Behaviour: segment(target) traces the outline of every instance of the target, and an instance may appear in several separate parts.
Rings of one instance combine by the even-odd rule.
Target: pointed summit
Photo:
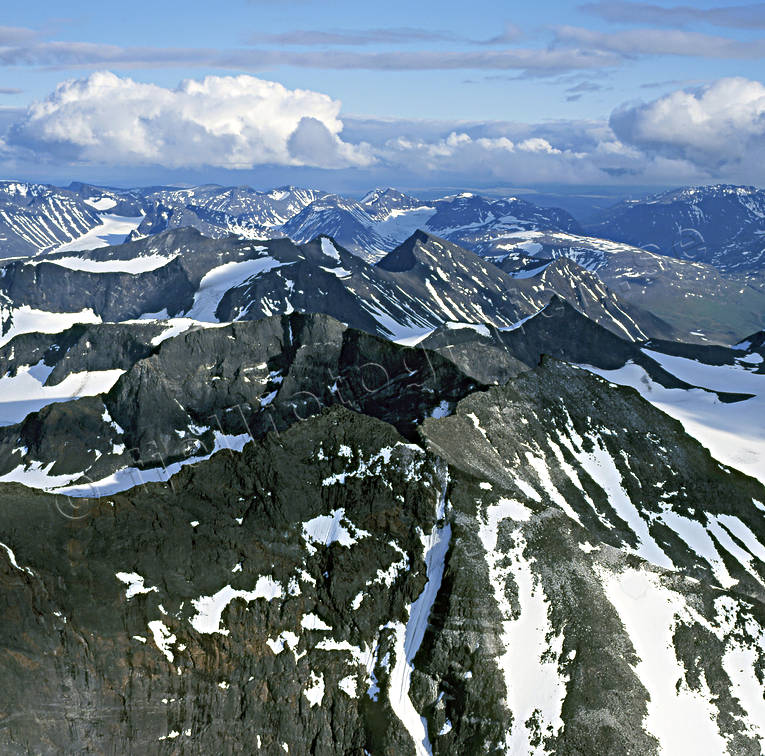
[[[403,272],[413,269],[418,262],[420,258],[418,247],[425,245],[434,240],[445,243],[448,243],[429,234],[421,229],[417,229],[410,237],[380,260],[377,264],[377,267],[392,272]]]

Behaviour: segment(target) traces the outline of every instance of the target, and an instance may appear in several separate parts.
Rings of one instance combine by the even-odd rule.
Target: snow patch
[[[499,525],[503,521],[509,519],[515,522],[528,522],[532,513],[527,507],[513,500],[501,499],[497,504],[487,507],[479,527],[479,535],[484,547],[495,600],[502,617],[502,640],[505,650],[497,661],[505,681],[508,708],[513,712],[513,727],[506,735],[505,745],[508,753],[541,756],[548,753],[536,736],[536,731],[555,736],[564,725],[561,715],[569,678],[559,670],[564,635],[555,632],[550,619],[550,606],[529,559],[525,555],[526,541],[517,525],[512,532],[513,545],[510,549],[498,548]],[[511,574],[517,587],[520,612],[517,616],[507,598],[506,586]]]
[[[301,618],[301,627],[308,630],[327,631],[331,631],[332,627],[328,625],[319,617],[316,614],[308,613]]]
[[[483,337],[490,338],[491,335],[489,329],[486,325],[481,324],[458,322],[446,322],[444,324],[447,329],[454,330],[471,329]]]
[[[409,689],[414,657],[419,649],[427,627],[431,611],[441,584],[451,537],[451,524],[434,525],[429,536],[422,536],[427,572],[427,582],[421,594],[408,609],[409,618],[405,627],[401,622],[394,623],[395,641],[395,664],[390,674],[389,697],[392,708],[413,739],[417,756],[428,756],[432,753],[428,737],[427,721],[415,709],[409,696]],[[444,513],[446,484],[436,506],[436,516],[440,520]]]
[[[333,243],[330,239],[326,237],[321,237],[321,250],[323,254],[339,263],[341,261],[339,252]]]
[[[9,310],[0,310],[0,319],[6,321],[10,316],[11,326],[4,334],[0,335],[0,346],[6,344],[19,334],[36,332],[49,334],[60,333],[77,324],[99,324],[103,321],[90,309],[84,309],[79,312],[52,312],[34,309],[24,304],[23,306]]]
[[[351,698],[358,698],[357,689],[357,682],[355,676],[347,676],[338,681],[338,687]]]
[[[149,621],[148,626],[153,635],[154,641],[158,649],[164,654],[168,661],[172,663],[174,659],[174,655],[171,649],[172,645],[176,642],[177,638],[161,620]]]
[[[260,576],[253,591],[237,590],[227,585],[211,596],[202,596],[191,601],[198,613],[190,621],[196,631],[207,634],[217,633],[228,636],[229,630],[220,626],[223,612],[231,601],[236,598],[241,598],[248,602],[261,598],[269,602],[276,598],[281,598],[285,595],[281,585],[268,576]]]
[[[321,705],[325,691],[325,686],[323,674],[318,675],[312,670],[310,673],[309,685],[303,690],[303,694],[308,700],[311,707]]]
[[[437,419],[443,418],[448,416],[451,414],[451,410],[450,403],[446,400],[442,400],[437,407],[434,408],[430,416]]]
[[[254,277],[290,263],[282,263],[268,256],[255,259],[237,262],[226,263],[211,270],[202,278],[191,309],[186,313],[186,317],[197,320],[212,322],[219,322],[215,314],[222,299],[226,292],[243,284]]]
[[[10,547],[5,544],[0,542],[0,547],[4,549],[11,564],[16,570],[25,572],[30,575],[34,575],[34,573],[31,569],[27,567],[23,567],[19,566],[14,553]]]
[[[676,655],[673,638],[678,623],[684,620],[690,622],[697,620],[681,595],[664,587],[658,576],[646,570],[628,569],[619,574],[602,571],[601,577],[606,595],[618,613],[639,658],[634,670],[648,694],[647,711],[643,724],[647,731],[659,741],[661,754],[693,754],[697,756],[716,756],[727,752],[727,744],[715,725],[717,711],[712,701],[712,694],[702,676],[699,690],[690,689],[684,681],[686,669]]]
[[[54,264],[71,270],[95,273],[126,273],[134,275],[154,271],[168,264],[179,255],[174,255],[167,257],[160,255],[155,254],[151,255],[141,256],[128,259],[111,259],[105,260],[75,257],[38,258],[29,264],[37,265],[44,262]]]
[[[53,368],[40,361],[34,366],[25,365],[18,367],[16,376],[0,376],[0,426],[11,425],[22,421],[27,415],[53,403],[69,401],[76,398],[96,395],[108,392],[125,371],[120,369],[99,371],[70,373],[59,383],[48,386],[44,385]]]
[[[119,572],[115,576],[120,581],[124,583],[128,586],[125,595],[128,600],[137,595],[142,594],[146,594],[159,591],[156,587],[145,587],[144,582],[145,578],[134,572],[131,573]]]
[[[58,252],[69,251],[78,251],[94,249],[123,243],[130,234],[139,227],[143,219],[143,215],[134,217],[111,214],[100,215],[102,223],[78,238],[49,250]]]
[[[642,367],[630,362],[620,369],[607,371],[586,365],[581,366],[613,383],[632,387],[654,406],[681,422],[686,432],[704,445],[715,459],[761,481],[765,475],[765,423],[761,422],[765,414],[765,375],[755,373],[740,366],[711,366],[682,358],[670,358],[660,353],[642,350],[658,361],[668,372],[691,384],[705,387],[696,389],[668,389],[653,381]],[[721,402],[714,391],[754,394],[751,399],[730,403]]]
[[[102,197],[92,197],[84,200],[84,202],[92,207],[99,212],[104,212],[111,209],[117,205],[117,201],[111,197],[104,196]]]
[[[349,547],[357,543],[359,539],[370,535],[367,531],[357,528],[346,518],[344,507],[333,511],[326,515],[320,515],[303,523],[302,528],[303,537],[308,543],[328,546],[336,542],[345,547]]]

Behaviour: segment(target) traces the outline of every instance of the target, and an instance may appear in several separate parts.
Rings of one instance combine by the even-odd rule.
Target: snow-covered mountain
[[[368,214],[376,221],[384,221],[394,216],[406,214],[416,210],[426,211],[432,207],[427,202],[401,192],[391,187],[374,189],[367,193],[359,202]]]
[[[592,235],[623,242],[674,257],[711,264],[724,271],[739,271],[762,270],[765,266],[765,191],[749,186],[714,185],[693,187],[669,191],[643,199],[624,201],[605,212],[599,222],[587,228]]]
[[[447,321],[484,322],[506,328],[542,309],[556,292],[607,327],[630,338],[672,337],[671,327],[625,303],[600,284],[586,280],[587,272],[559,264],[535,278],[518,279],[469,251],[420,231],[373,266],[325,236],[299,246],[285,238],[255,243],[242,238],[208,239],[193,229],[172,230],[137,241],[87,252],[61,252],[30,260],[17,260],[6,265],[0,281],[0,341],[6,342],[19,333],[60,329],[78,322],[119,322],[132,319],[177,317],[212,323],[256,319],[293,311],[326,313],[361,330],[396,339],[417,337]]]
[[[130,237],[134,239],[190,225],[211,238],[222,238],[231,234],[253,239],[288,238],[302,244],[321,235],[330,236],[343,246],[369,262],[377,261],[420,228],[484,254],[501,250],[503,240],[509,235],[542,230],[577,233],[582,230],[567,212],[553,208],[542,208],[517,198],[495,199],[465,193],[429,200],[422,200],[390,188],[373,190],[359,200],[309,189],[286,187],[263,192],[246,187],[222,187],[213,185],[187,188],[145,188],[119,192],[85,185],[73,185],[81,195],[102,202],[138,203],[145,219]]]
[[[78,184],[66,189],[30,183],[5,181],[0,183],[0,262],[7,259],[32,257],[58,250],[73,250],[88,249],[122,242],[142,221],[141,203],[134,198],[121,196],[113,191]]]
[[[567,212],[553,208],[541,208],[520,199],[493,199],[465,193],[428,201],[422,201],[391,189],[370,192],[358,203],[333,195],[325,197],[309,206],[282,227],[282,233],[300,242],[321,233],[330,235],[350,250],[370,261],[380,259],[385,253],[408,238],[417,230],[423,230],[484,255],[497,251],[506,237],[526,232],[544,230],[571,232],[581,231],[578,224]]]
[[[714,458],[681,424],[611,378],[613,366],[643,365],[650,385],[693,393],[662,344],[638,345],[619,338],[558,302],[548,310],[511,331],[490,331],[519,367],[504,384],[488,387],[462,371],[453,350],[402,347],[320,315],[289,315],[178,333],[168,324],[95,325],[49,337],[21,336],[0,349],[3,366],[18,376],[92,374],[117,359],[122,372],[108,392],[48,405],[0,432],[0,461],[6,482],[0,486],[0,608],[0,671],[6,708],[16,712],[0,729],[0,745],[6,753],[111,750],[115,744],[156,752],[212,753],[244,741],[274,752],[385,750],[397,753],[672,753],[755,754],[765,741],[763,682],[757,672],[765,662],[765,489],[761,482]],[[740,349],[705,354],[706,368],[735,369],[751,383],[762,380],[751,339]],[[606,368],[584,368],[543,357],[558,342],[568,362],[594,356]],[[483,337],[481,328],[443,328],[449,334]],[[69,718],[46,716],[52,706],[65,706]],[[607,381],[592,372],[610,369]]]
[[[192,226],[211,238],[220,238],[232,234],[252,239],[272,238],[283,235],[277,230],[307,205],[323,196],[322,191],[285,186],[264,193],[248,187],[223,187],[211,185],[182,189],[166,188],[138,190],[147,217],[130,238],[139,238],[166,230]]]
[[[234,235],[249,238],[271,238],[283,236],[279,228],[304,207],[322,196],[322,191],[287,187],[260,192],[248,187],[222,187],[213,185],[188,188],[149,187],[126,190],[74,182],[66,189],[32,183],[0,181],[0,258],[32,256],[62,250],[90,249],[156,234],[166,230],[192,226],[213,239]]]
[[[60,218],[49,248],[26,244],[0,268],[0,753],[232,753],[546,754],[753,755],[765,750],[765,335],[765,276],[737,274],[584,234],[569,215],[510,199],[494,200],[463,194],[425,202],[388,188],[358,200],[291,188],[268,192],[220,187],[121,189],[75,184],[64,190],[8,188],[13,218]],[[69,223],[77,211],[91,220],[76,228]]]
[[[66,189],[5,181],[0,197],[6,206],[11,233],[4,248],[18,247],[20,234],[22,253],[31,244],[35,251],[51,250],[88,232],[105,216],[143,218],[133,226],[132,239],[190,225],[213,239],[233,234],[256,240],[285,236],[302,244],[324,233],[368,261],[378,260],[420,228],[485,256],[501,254],[520,247],[532,253],[542,247],[604,250],[624,244],[687,260],[711,264],[728,271],[757,271],[763,268],[765,192],[755,188],[723,185],[689,188],[620,203],[604,213],[602,220],[584,232],[572,215],[558,208],[541,207],[515,197],[492,198],[464,192],[425,201],[391,188],[372,190],[359,201],[317,190],[288,186],[261,192],[245,186],[149,187],[125,190],[74,183]]]
[[[402,240],[377,229],[379,222],[373,219],[361,204],[337,195],[328,195],[308,205],[280,228],[280,232],[287,237],[299,243],[303,243],[323,234],[334,238],[341,245],[368,262],[373,262],[383,256]]]
[[[271,227],[281,225],[307,205],[321,197],[324,193],[318,190],[286,186],[276,188],[269,191],[257,191],[248,186],[224,187],[211,185],[182,189],[163,189],[141,193],[144,197],[170,207],[182,205],[200,208],[216,213],[221,213],[233,218],[252,217],[260,226]]]
[[[481,255],[486,255],[496,250],[506,237],[539,230],[578,233],[581,229],[573,217],[565,211],[557,208],[543,208],[518,198],[492,199],[468,193],[464,193],[445,198],[437,206],[437,212],[428,220],[427,229],[472,250]]]
[[[54,248],[83,236],[101,223],[96,207],[84,201],[73,193],[50,186],[8,181],[2,181],[0,185],[0,259],[37,254]]]
[[[765,271],[742,273],[725,272],[712,265],[681,258],[676,258],[620,242],[568,233],[534,231],[509,236],[501,243],[499,252],[487,258],[511,274],[524,276],[538,271],[551,260],[569,259],[593,274],[623,301],[643,311],[650,312],[672,327],[680,339],[705,343],[730,344],[740,339],[741,335],[765,328]]]
[[[204,186],[188,188],[151,187],[125,190],[74,183],[67,190],[41,189],[74,204],[70,214],[57,210],[55,216],[73,229],[49,247],[39,248],[25,243],[5,246],[10,256],[81,250],[152,236],[167,230],[194,227],[209,238],[224,239],[233,236],[256,241],[287,237],[303,245],[323,234],[331,237],[342,247],[370,263],[381,259],[411,236],[419,228],[489,258],[517,277],[512,261],[534,256],[544,261],[565,256],[596,275],[612,294],[620,298],[621,308],[652,312],[670,330],[642,329],[643,335],[681,338],[706,343],[729,343],[765,326],[765,271],[731,272],[681,256],[676,258],[614,240],[585,235],[570,215],[553,208],[541,208],[516,199],[493,199],[465,193],[424,201],[390,188],[371,191],[359,201],[290,186],[263,193],[247,187]],[[672,208],[684,197],[726,196],[739,210],[747,204],[750,219],[757,216],[757,192],[743,188],[711,187],[666,195],[666,202],[645,203],[645,207]],[[34,185],[14,185],[14,223],[30,223],[46,230],[48,225],[39,203],[28,206]],[[571,301],[571,289],[579,285],[581,274],[553,289]],[[712,224],[713,212],[704,204],[707,221]],[[76,225],[80,216],[87,218],[87,228]],[[529,287],[542,285],[537,275]],[[599,285],[592,280],[588,286],[591,291]]]
[[[526,257],[519,270],[518,260],[512,261],[509,257],[497,262],[497,266],[515,278],[518,287],[535,293],[537,297],[550,298],[555,295],[566,301],[573,307],[595,322],[623,337],[633,340],[644,340],[650,336],[668,338],[684,338],[687,334],[629,298],[610,289],[598,275],[586,269],[567,257],[562,256],[553,260],[541,261],[541,265],[531,265]]]

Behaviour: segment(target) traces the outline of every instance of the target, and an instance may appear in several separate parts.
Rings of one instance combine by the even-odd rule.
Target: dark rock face
[[[559,753],[656,752],[649,728],[640,726],[645,698],[635,682],[634,654],[646,659],[647,648],[635,646],[632,610],[649,611],[641,602],[649,592],[667,590],[657,604],[681,593],[699,613],[680,621],[671,643],[685,667],[679,686],[700,689],[703,677],[725,702],[715,716],[719,729],[735,743],[729,753],[757,753],[758,744],[735,727],[728,714],[740,705],[732,698],[719,651],[727,643],[702,620],[720,610],[720,595],[707,587],[734,579],[744,595],[741,620],[752,608],[762,618],[762,565],[756,578],[740,565],[732,578],[701,564],[680,534],[686,521],[700,528],[733,516],[762,533],[761,513],[751,503],[761,485],[739,474],[719,476],[719,466],[700,445],[683,443],[680,426],[656,410],[637,409],[631,389],[604,393],[605,384],[561,365],[549,364],[505,386],[464,399],[453,417],[425,422],[424,431],[428,448],[478,481],[489,481],[496,498],[477,519],[487,528],[504,511],[508,516],[482,544],[496,543],[496,560],[486,559],[509,603],[505,618],[524,611],[522,563],[527,559],[550,601],[552,621],[546,638],[562,633],[559,660],[573,659],[562,710],[566,728],[555,738],[541,737],[546,746]],[[447,574],[458,575],[475,565],[476,531],[465,522],[459,531],[467,543],[452,549]],[[655,564],[670,559],[675,572],[640,581],[626,552],[640,553]],[[569,513],[536,517],[517,509],[514,502],[528,502],[535,489],[544,502],[557,500]],[[612,495],[604,497],[608,464],[618,468],[626,506],[606,511],[616,503]],[[450,635],[435,630],[439,620],[448,627],[449,618],[440,617],[431,627],[433,647],[450,658],[449,638],[456,638],[465,625],[456,622]],[[468,508],[477,500],[476,488],[469,488],[461,496]],[[583,548],[580,522],[595,549]],[[436,660],[420,669],[444,669],[444,661]],[[606,574],[621,574],[618,592]],[[463,714],[461,695],[453,711],[456,720]],[[459,501],[459,483],[450,492],[450,502]],[[655,499],[655,481],[662,481],[663,493]],[[629,514],[628,500],[640,514],[635,520]],[[489,494],[483,494],[476,510],[487,505]],[[663,631],[653,626],[652,638]]]
[[[8,300],[16,305],[25,305],[34,309],[55,312],[77,312],[88,308],[105,320],[115,322],[136,318],[145,313],[158,312],[165,309],[170,313],[178,313],[191,306],[194,290],[179,262],[173,261],[156,270],[136,275],[129,273],[95,273],[67,269],[53,263],[43,262],[36,264],[16,264],[6,267],[6,275],[2,281],[2,292]],[[3,324],[7,331],[12,324],[12,316]]]
[[[426,582],[419,529],[433,530],[444,474],[421,450],[409,448],[390,426],[343,411],[309,421],[303,432],[273,437],[235,457],[217,456],[212,469],[184,472],[173,494],[163,487],[99,504],[86,523],[65,520],[46,497],[31,495],[20,488],[3,491],[2,531],[29,572],[16,570],[2,553],[3,650],[0,672],[4,691],[0,740],[4,753],[143,750],[154,753],[252,752],[257,743],[274,754],[286,742],[293,753],[354,751],[383,742],[389,752],[405,752],[410,745],[385,695],[366,692],[386,688],[391,675],[383,656],[392,649],[396,628],[407,621],[406,609]],[[39,557],[18,540],[29,526],[46,530],[46,543]],[[149,592],[132,595],[117,573],[142,574]],[[370,470],[349,475],[344,485],[322,483],[338,471],[366,464]],[[25,527],[17,519],[9,531],[8,514],[20,505],[29,511]],[[337,519],[343,542],[330,539],[322,518]],[[23,684],[33,658],[38,660],[37,689]],[[58,704],[52,709],[44,677],[49,679]],[[350,609],[358,593],[363,608]]]
[[[27,416],[22,423],[0,429],[0,474],[35,462],[45,467],[52,463],[50,475],[84,476],[82,482],[99,480],[129,465],[155,468],[209,453],[215,448],[216,435],[259,437],[270,430],[280,430],[337,403],[391,423],[409,438],[414,436],[418,424],[443,403],[452,404],[480,385],[460,372],[448,359],[421,349],[401,347],[377,337],[355,331],[324,315],[295,315],[191,331],[149,348],[151,353],[125,365],[126,371],[107,395],[51,405]]]
[[[757,501],[765,498],[762,484],[719,465],[674,422],[628,391],[560,363],[550,362],[508,384],[463,398],[453,416],[427,419],[415,444],[382,420],[338,406],[184,470],[169,485],[153,484],[92,501],[85,517],[68,500],[12,485],[0,486],[0,650],[0,672],[4,693],[0,709],[0,745],[4,753],[112,752],[191,753],[280,753],[422,753],[426,745],[436,754],[522,752],[655,754],[669,745],[656,706],[676,697],[691,707],[673,726],[689,740],[697,727],[709,727],[711,744],[731,754],[759,753],[729,655],[742,646],[761,675],[765,653],[757,639],[765,626],[765,563],[753,555],[747,560],[722,536],[721,525],[765,539]],[[691,526],[718,537],[719,560],[707,561],[681,536]],[[653,638],[672,682],[663,688],[641,664]],[[646,613],[653,618],[647,636],[635,624]]]
[[[667,388],[693,388],[666,371],[635,343],[619,338],[556,298],[538,315],[509,331],[484,326],[438,329],[413,349],[349,328],[328,316],[295,314],[208,328],[193,328],[165,341],[158,323],[77,326],[57,336],[21,335],[0,350],[0,363],[12,375],[18,365],[42,363],[53,368],[44,385],[55,385],[74,372],[120,369],[126,371],[107,394],[48,405],[12,425],[0,428],[0,475],[32,465],[88,486],[125,468],[136,468],[134,483],[143,479],[142,468],[164,476],[170,466],[207,456],[214,450],[290,426],[336,403],[385,421],[413,440],[418,426],[428,415],[449,413],[455,402],[486,384],[501,384],[538,366],[545,355],[606,370],[619,369],[629,361],[644,368],[652,380]],[[651,341],[650,347],[684,356],[712,356],[723,364],[734,364],[746,351],[688,347]],[[717,392],[721,401],[737,401],[748,397]]]
[[[749,336],[733,347],[726,347],[711,345],[699,345],[673,341],[653,340],[647,342],[646,346],[664,353],[702,362],[708,365],[739,365],[742,359],[748,362],[747,368],[752,372],[761,373],[765,372],[765,332],[758,332]],[[758,355],[763,361],[756,360]]]
[[[375,311],[383,312],[394,323],[413,321],[425,324],[439,322],[438,317],[407,293],[397,289],[377,275],[373,269],[346,251],[331,247],[332,257],[323,253],[320,240],[300,247],[285,239],[256,244],[242,239],[217,240],[205,238],[192,228],[165,233],[136,242],[80,254],[83,259],[112,264],[154,256],[167,259],[166,264],[152,270],[136,273],[114,271],[90,272],[55,265],[56,255],[49,256],[46,262],[33,264],[20,261],[7,265],[0,286],[0,299],[6,303],[3,319],[4,334],[13,326],[13,309],[24,306],[52,312],[78,312],[88,308],[104,320],[119,321],[166,311],[170,316],[188,313],[209,320],[255,319],[293,310],[328,313],[366,330],[387,333],[374,316]],[[207,274],[223,266],[263,262],[262,270],[234,276],[210,307],[201,312],[194,310],[195,295]]]
[[[420,301],[414,292],[401,287],[382,272],[364,262],[325,236],[298,247],[285,239],[267,243],[268,254],[278,265],[231,288],[222,298],[215,315],[223,321],[238,319],[254,320],[278,313],[288,314],[294,311],[326,313],[356,328],[389,337],[401,331],[407,332],[414,327],[427,327],[442,321],[446,316],[432,300]],[[498,312],[496,316],[501,319],[506,313]]]
[[[551,469],[565,460],[577,470],[580,487],[565,471],[547,487],[549,492],[558,488],[571,509],[568,515],[581,521],[602,542],[627,550],[652,538],[677,564],[683,564],[689,552],[674,532],[659,521],[668,509],[699,521],[724,512],[734,514],[754,530],[761,528],[759,511],[750,503],[763,485],[739,473],[719,474],[719,465],[698,442],[684,443],[685,434],[680,424],[653,407],[635,401],[638,394],[632,389],[620,387],[608,392],[606,382],[584,371],[547,359],[538,370],[521,375],[506,386],[471,395],[460,403],[457,414],[438,422],[427,420],[423,432],[435,451],[448,461],[466,444],[471,450],[471,459],[460,464],[482,480],[490,475],[505,488],[522,478],[538,490],[545,487],[545,478],[538,475],[540,467],[523,459],[527,452],[546,457],[545,467]],[[599,448],[614,460],[627,496],[649,521],[643,537],[635,534],[624,519],[626,509],[618,513],[610,503],[608,515],[601,510],[602,492],[588,490],[587,477],[596,482],[599,476],[586,466],[588,455],[597,454]],[[740,567],[736,577],[758,601],[765,597],[762,584]],[[644,489],[658,479],[666,481],[661,487],[666,496],[655,498]],[[735,485],[739,493],[722,498],[722,488]],[[707,566],[703,581],[714,584],[716,577]],[[557,455],[555,438],[567,439],[560,448],[561,456]],[[578,421],[573,417],[578,406],[584,410]]]
[[[140,359],[149,355],[152,350],[151,340],[162,334],[165,328],[158,324],[148,322],[144,324],[133,323],[128,324],[78,325],[56,334],[30,333],[21,334],[0,348],[0,375],[16,375],[20,366],[36,365],[41,361],[53,370],[46,380],[44,385],[56,385],[71,373],[119,369],[127,370]]]
[[[668,388],[689,388],[688,384],[678,380],[642,351],[639,345],[618,336],[580,313],[555,295],[545,309],[537,315],[508,330],[487,327],[455,329],[446,327],[437,330],[420,342],[421,347],[434,350],[451,360],[463,371],[484,383],[504,383],[521,373],[536,368],[544,355],[577,364],[589,365],[606,370],[618,369],[630,361],[644,368],[655,381]],[[719,348],[730,356],[734,350]],[[650,342],[658,345],[671,344],[675,342]],[[696,349],[691,345],[686,345],[689,350]]]
[[[765,331],[759,331],[750,335],[741,341],[736,347],[741,348],[748,352],[756,351],[760,354],[765,346]]]

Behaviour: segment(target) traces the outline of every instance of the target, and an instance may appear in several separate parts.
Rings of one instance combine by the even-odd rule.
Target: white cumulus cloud
[[[646,152],[659,154],[665,157],[687,160],[700,168],[711,172],[735,169],[739,166],[756,164],[762,181],[762,161],[765,151],[765,86],[760,82],[738,77],[721,79],[708,86],[693,90],[678,90],[648,103],[627,105],[615,110],[610,119],[611,127],[621,140]]]
[[[307,90],[289,90],[281,84],[246,75],[186,80],[173,90],[100,71],[85,78],[62,82],[48,97],[29,106],[23,118],[13,125],[5,139],[9,146],[28,149],[38,155],[75,163],[125,165],[153,165],[175,168],[208,166],[244,170],[263,164],[338,168],[369,165],[374,161],[365,145],[351,145],[341,140],[340,102],[320,93]]]

